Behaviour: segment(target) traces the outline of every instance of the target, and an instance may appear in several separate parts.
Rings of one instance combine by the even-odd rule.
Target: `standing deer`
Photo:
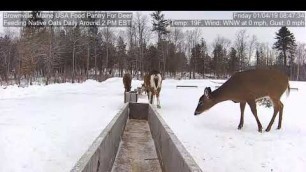
[[[154,103],[154,97],[156,97],[157,101],[157,108],[161,108],[160,103],[160,99],[159,99],[162,83],[162,78],[160,72],[154,70],[144,76],[144,82],[142,85],[142,90],[146,91],[150,105]]]
[[[132,78],[130,74],[129,73],[125,73],[123,77],[123,85],[124,83],[125,92],[129,92],[131,90],[131,86]]]
[[[162,78],[160,72],[159,72],[155,70],[153,70],[150,74],[150,93],[149,91],[150,104],[153,104],[154,100],[154,97],[156,97],[157,101],[157,108],[161,108],[160,103],[160,99],[159,99],[162,83]]]
[[[147,95],[149,100],[150,85],[150,74],[145,74],[144,77],[144,83],[142,85],[141,89],[142,91],[140,92],[145,92]]]
[[[277,114],[279,111],[279,118],[277,130],[281,128],[282,119],[283,111],[283,104],[280,100],[283,93],[288,89],[287,95],[289,95],[290,89],[288,76],[275,69],[256,69],[254,70],[249,70],[236,73],[222,85],[217,89],[212,92],[210,87],[206,87],[203,94],[200,98],[196,109],[194,115],[198,115],[214,106],[222,101],[231,100],[236,103],[240,103],[241,116],[239,126],[238,124],[238,129],[242,129],[244,122],[244,111],[246,103],[249,105],[252,112],[256,120],[258,127],[258,131],[262,133],[262,126],[259,120],[257,115],[256,102],[260,98],[268,96],[273,103],[274,111],[273,116],[268,126],[265,131],[269,132]]]

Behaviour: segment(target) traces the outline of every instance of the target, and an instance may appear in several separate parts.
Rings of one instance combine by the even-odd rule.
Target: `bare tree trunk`
[[[95,57],[94,55],[95,59],[95,80],[97,80],[97,55],[96,48],[97,48],[95,43],[94,49]]]
[[[86,69],[86,78],[89,79],[89,69],[90,55],[90,46],[89,48],[90,45],[88,41],[87,54],[87,59],[86,64],[87,62]]]
[[[74,41],[73,47],[72,62],[72,83],[74,83],[75,75],[75,43]]]
[[[106,67],[106,71],[108,71],[108,62],[109,58],[108,60],[109,56],[108,47],[108,41],[106,44],[106,65],[105,63]]]

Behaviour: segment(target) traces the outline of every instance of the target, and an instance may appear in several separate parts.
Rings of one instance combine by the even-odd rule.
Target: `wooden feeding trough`
[[[187,172],[200,172],[202,171],[175,135],[152,105],[143,103],[126,103],[123,107],[108,125],[95,140],[87,151],[83,155],[73,168],[71,172],[119,172],[123,171],[132,172]]]

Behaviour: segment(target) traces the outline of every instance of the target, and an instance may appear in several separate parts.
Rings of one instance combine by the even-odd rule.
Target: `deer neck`
[[[230,96],[230,92],[231,93],[229,88],[227,87],[229,86],[223,85],[221,86],[217,89],[215,90],[211,93],[215,103],[217,104],[218,103],[224,101],[231,100]]]

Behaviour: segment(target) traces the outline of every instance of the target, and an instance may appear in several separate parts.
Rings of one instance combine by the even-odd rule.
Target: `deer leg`
[[[282,120],[283,110],[283,106],[282,102],[278,101],[280,102],[279,106],[280,105],[279,117],[279,121],[277,129],[281,129]]]
[[[151,102],[149,103],[154,104],[154,94],[151,90],[150,101]]]
[[[160,104],[159,97],[156,97],[157,101],[157,108],[160,108]]]
[[[157,101],[157,108],[161,108],[160,104],[159,95],[158,94],[156,95]]]
[[[124,103],[126,103],[126,92],[124,90]]]
[[[243,127],[244,121],[244,113],[246,102],[241,102],[240,105],[241,115],[240,122],[238,126],[238,129],[241,129]]]
[[[152,91],[148,92],[148,99],[150,104],[152,104],[152,92],[150,92]]]
[[[256,103],[255,100],[251,100],[246,103],[248,103],[255,118],[258,126],[258,131],[261,132],[262,132],[262,126],[257,115]]]
[[[273,124],[276,116],[279,111],[280,107],[279,106],[279,100],[274,100],[272,99],[274,107],[274,112],[271,120],[268,126],[265,131],[268,132],[270,131],[271,127]]]

